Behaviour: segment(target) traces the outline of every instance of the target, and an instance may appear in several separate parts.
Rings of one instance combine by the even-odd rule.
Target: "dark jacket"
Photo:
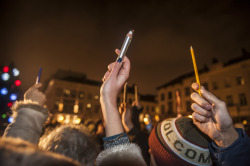
[[[239,135],[239,138],[231,145],[225,148],[218,147],[213,141],[213,143],[209,145],[210,153],[211,153],[211,157],[215,165],[226,166],[249,166],[250,164],[250,139],[246,132],[241,129],[236,129]]]

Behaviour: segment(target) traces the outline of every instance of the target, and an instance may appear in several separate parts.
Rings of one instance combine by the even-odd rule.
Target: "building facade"
[[[203,86],[213,93],[227,104],[229,112],[232,117],[234,122],[242,122],[243,120],[250,121],[250,55],[248,54],[229,61],[230,62],[224,63],[214,62],[209,69],[205,68],[199,71],[199,75],[201,83]],[[176,99],[175,92],[178,90],[180,93],[181,100],[182,114],[187,115],[191,115],[192,113],[191,107],[192,101],[190,95],[193,91],[191,87],[192,83],[196,82],[194,72],[180,76],[176,79],[161,86],[157,88],[158,96],[157,94],[158,104],[162,115],[163,114],[166,116],[176,116]]]
[[[76,73],[68,71],[58,71],[52,78],[49,82],[48,88],[50,88],[47,98],[48,99],[47,104],[52,115],[52,123],[58,122],[63,123],[73,123],[77,124],[85,121],[89,119],[93,120],[95,122],[103,117],[102,115],[99,98],[100,96],[100,90],[101,82],[99,82],[87,79],[84,74]]]

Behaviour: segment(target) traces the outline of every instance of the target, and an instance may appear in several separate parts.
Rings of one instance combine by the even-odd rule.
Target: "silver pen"
[[[120,62],[121,62],[124,56],[125,55],[130,43],[131,43],[134,31],[135,30],[132,30],[128,32],[121,48],[120,53],[118,56],[117,61]]]

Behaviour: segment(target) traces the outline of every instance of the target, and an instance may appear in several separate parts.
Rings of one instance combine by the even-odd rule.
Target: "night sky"
[[[0,64],[8,65],[12,61],[21,72],[22,87],[24,91],[35,82],[39,67],[43,66],[42,82],[59,69],[70,70],[87,74],[88,79],[101,80],[106,70],[107,65],[116,59],[115,49],[120,48],[127,33],[130,29],[135,29],[135,34],[127,53],[132,65],[129,84],[138,83],[138,92],[156,94],[156,87],[166,83],[182,74],[193,71],[192,61],[190,53],[190,45],[194,47],[198,68],[203,68],[204,64],[210,65],[213,57],[224,62],[230,59],[241,55],[242,47],[250,52],[250,2],[246,0],[223,0],[219,1],[181,0],[164,0],[160,1],[146,0],[131,1],[107,0],[93,0],[89,1],[79,0],[23,0],[18,1],[2,0],[0,4]]]

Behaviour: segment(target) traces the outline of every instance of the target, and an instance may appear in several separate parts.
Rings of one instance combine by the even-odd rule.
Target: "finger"
[[[110,77],[117,77],[122,66],[122,63],[116,62],[115,63],[112,70],[110,74]]]
[[[120,72],[121,75],[124,75],[128,78],[130,71],[130,61],[127,57],[126,55],[123,60],[123,63],[122,68]]]
[[[54,86],[54,81],[50,81],[48,86],[45,92],[45,95],[48,95],[52,90]]]
[[[38,89],[42,87],[42,83],[36,83],[38,84],[34,84],[30,89],[34,90],[32,89]]]
[[[118,56],[120,54],[120,50],[118,49],[115,50],[115,51]]]
[[[111,72],[115,63],[115,62],[112,63],[108,65],[108,70]]]
[[[197,113],[203,116],[205,116],[209,118],[210,116],[211,118],[212,113],[211,115],[211,111],[208,111],[199,106],[198,104],[194,103],[191,105],[192,110]]]
[[[212,109],[212,105],[198,94],[199,93],[193,92],[191,95],[191,99],[202,107],[207,110],[211,110]]]
[[[205,123],[209,121],[210,120],[206,117],[199,114],[195,112],[192,114],[192,117],[195,122],[196,121],[203,123]]]
[[[104,78],[105,81],[109,76],[110,74],[110,71],[107,71],[104,76],[103,78]]]
[[[200,87],[201,91],[202,97],[208,101],[208,102],[212,104],[212,103],[216,104],[216,105],[221,103],[221,100],[216,97],[215,95],[208,91],[202,86],[201,85],[201,89]],[[197,83],[193,83],[192,86],[193,89],[197,91],[199,86]]]

